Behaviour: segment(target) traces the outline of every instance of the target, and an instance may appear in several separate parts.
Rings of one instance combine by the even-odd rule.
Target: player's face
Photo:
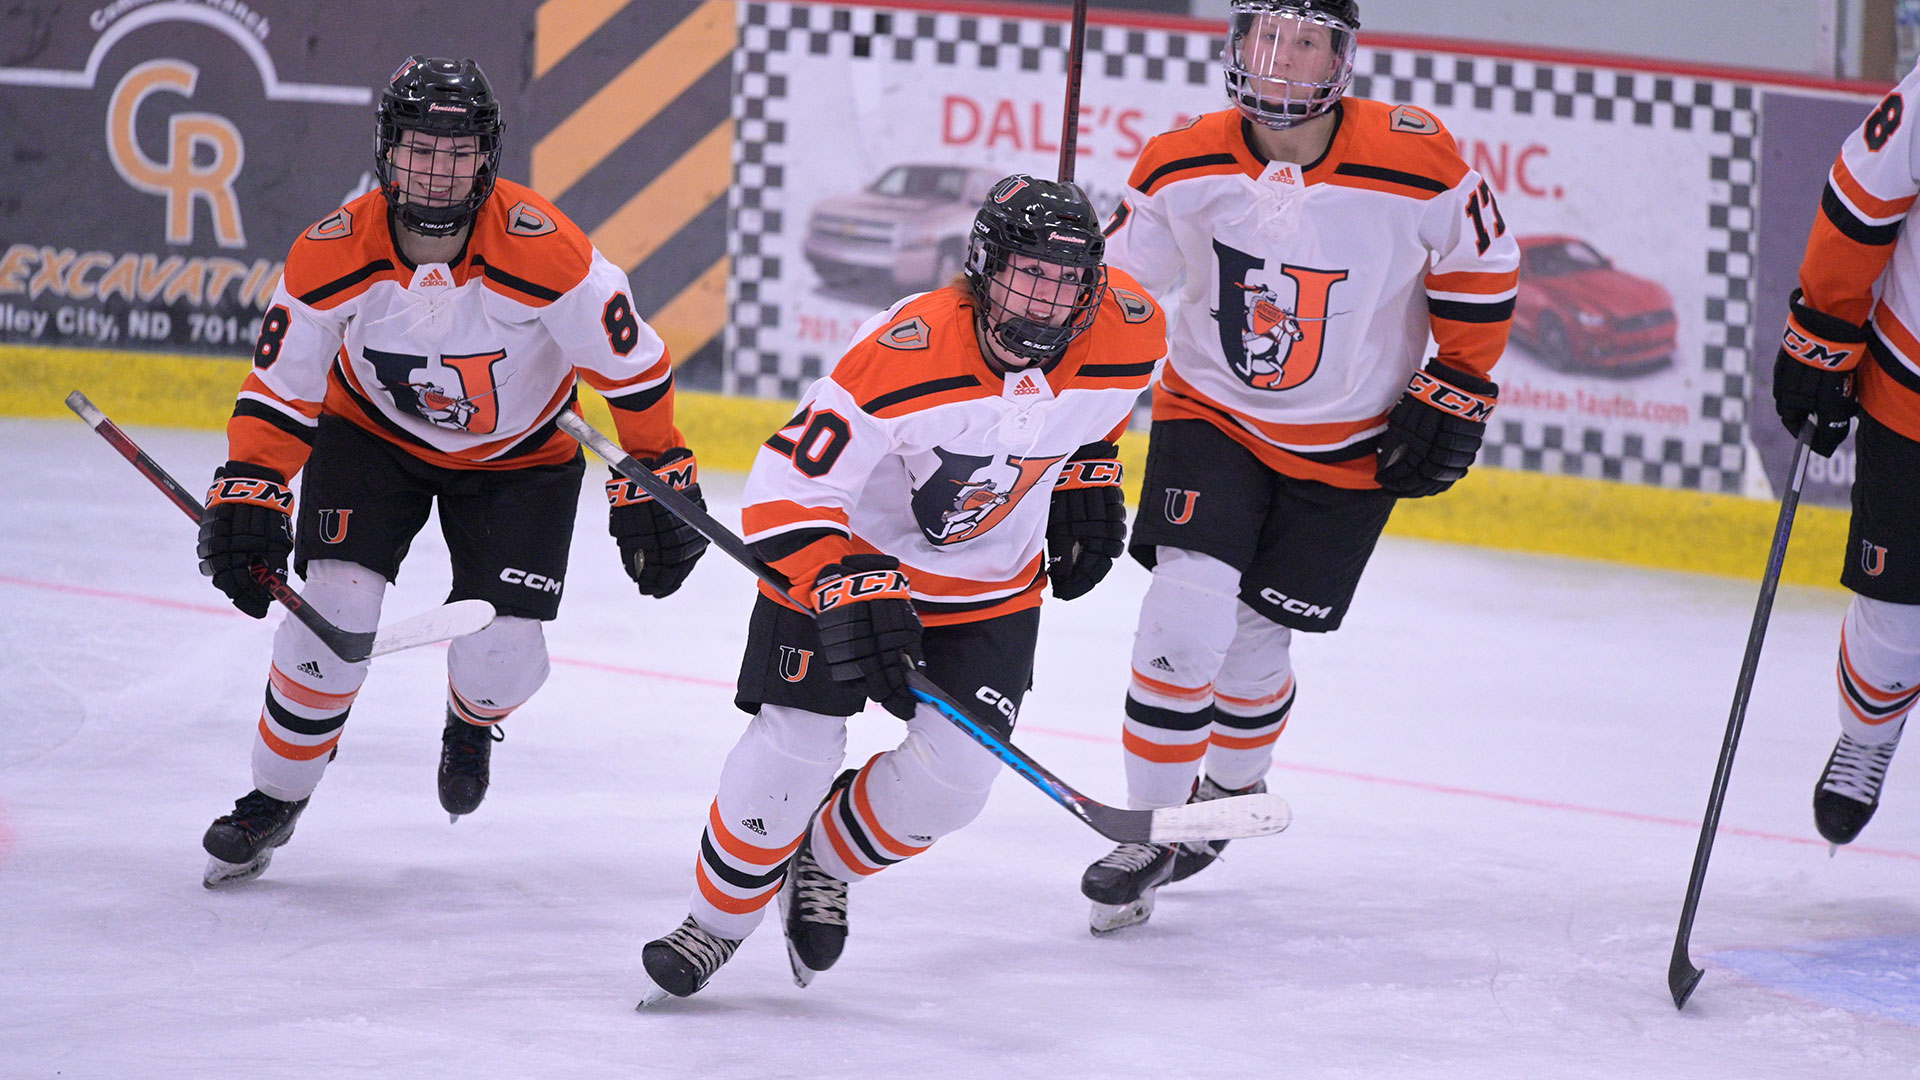
[[[1263,93],[1276,93],[1287,83],[1320,83],[1334,79],[1341,59],[1329,28],[1284,15],[1269,14],[1256,17],[1240,47],[1241,63],[1254,76]]]
[[[1085,271],[1080,268],[1048,263],[1032,257],[1015,254],[1008,257],[1007,265],[994,274],[991,280],[993,300],[1015,316],[1051,326],[1065,325],[1074,315],[1074,304],[1086,283]]]
[[[464,200],[475,188],[476,176],[483,160],[478,137],[432,135],[416,131],[403,131],[399,141],[390,152],[390,160],[406,201],[428,206],[449,206]]]

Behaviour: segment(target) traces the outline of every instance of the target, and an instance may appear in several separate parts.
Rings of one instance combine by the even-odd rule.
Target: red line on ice
[[[1274,769],[1535,808],[1697,830],[1698,821],[1492,792],[1430,782],[1375,775],[1325,767],[1275,761]],[[239,615],[231,608],[0,575],[0,583],[210,614]],[[551,656],[552,663],[604,672],[732,690],[734,680],[667,672],[596,660]],[[1720,831],[1730,835],[1799,845],[1826,846],[1825,840],[1722,825]],[[1118,745],[1118,737],[1024,725],[1020,732],[1081,741]],[[1918,861],[1920,853],[1849,844],[1849,852]]]

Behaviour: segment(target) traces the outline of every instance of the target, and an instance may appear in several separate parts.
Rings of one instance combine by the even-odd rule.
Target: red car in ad
[[[1544,363],[1567,371],[1631,373],[1669,364],[1675,351],[1677,323],[1671,294],[1660,283],[1619,270],[1584,239],[1562,235],[1518,236],[1522,257],[1513,328],[1514,337]]]

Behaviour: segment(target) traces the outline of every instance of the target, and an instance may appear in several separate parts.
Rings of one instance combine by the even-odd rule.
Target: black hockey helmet
[[[1332,110],[1346,91],[1353,74],[1359,16],[1357,0],[1230,0],[1229,33],[1223,58],[1226,87],[1230,99],[1246,119],[1269,128],[1287,129]],[[1319,71],[1302,71],[1301,67],[1322,67]]]
[[[1099,217],[1086,193],[1078,185],[1015,174],[994,185],[974,220],[964,274],[974,295],[977,326],[1009,353],[1033,364],[1048,365],[1058,360],[1072,341],[1091,326],[1105,295],[1104,237]]]
[[[437,58],[416,54],[403,63],[382,93],[377,113],[376,172],[384,195],[409,230],[429,236],[451,235],[469,222],[492,192],[497,176],[503,126],[499,104],[483,71],[474,60]],[[410,131],[437,138],[473,138],[475,144],[454,151],[420,155],[429,163],[425,168],[403,169],[395,164],[395,152]],[[411,182],[447,188],[447,196],[423,195],[407,190]],[[450,194],[471,171],[472,189],[459,198]],[[477,158],[471,170],[465,165]]]

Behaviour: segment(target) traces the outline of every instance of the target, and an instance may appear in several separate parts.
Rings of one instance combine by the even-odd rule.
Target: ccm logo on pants
[[[1312,604],[1285,595],[1270,587],[1261,589],[1261,598],[1289,613],[1307,617],[1323,619],[1329,617],[1333,611],[1331,607]]]
[[[539,574],[530,573],[520,569],[509,567],[503,569],[499,576],[500,581],[510,584],[522,585],[534,590],[559,595],[562,590],[562,581]]]

